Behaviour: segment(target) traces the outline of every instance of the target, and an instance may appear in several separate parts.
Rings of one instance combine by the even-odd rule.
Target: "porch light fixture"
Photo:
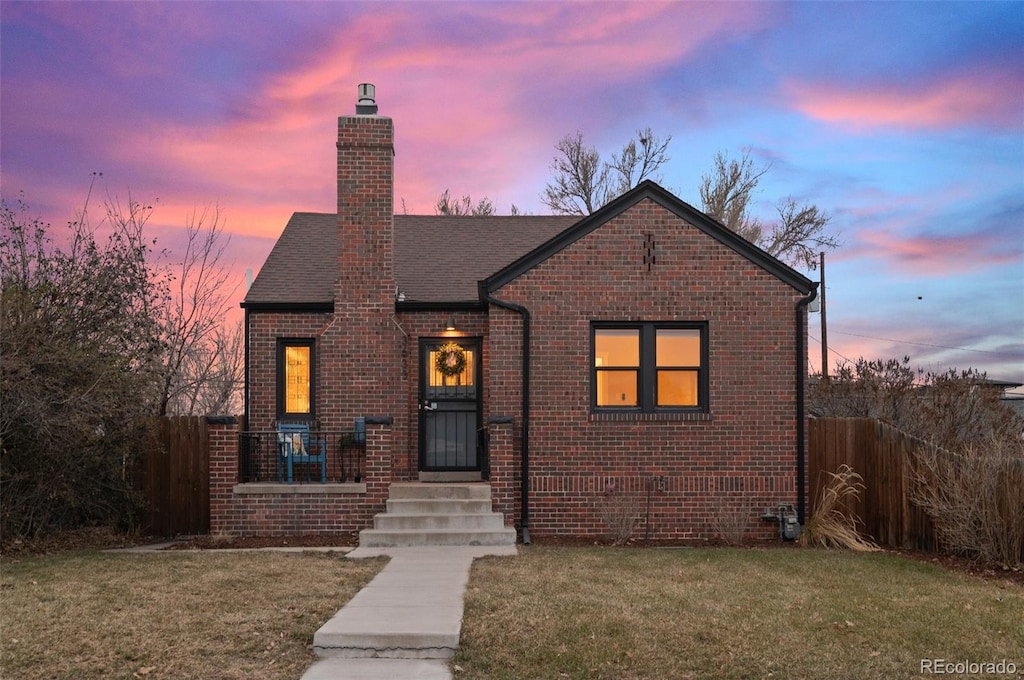
[[[451,332],[456,330],[455,322],[453,317],[449,317],[445,325],[445,329],[443,329],[447,332]]]

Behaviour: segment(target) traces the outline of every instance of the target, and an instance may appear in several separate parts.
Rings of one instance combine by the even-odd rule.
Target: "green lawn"
[[[477,560],[468,591],[457,679],[588,678],[920,678],[922,658],[983,662],[1011,661],[1024,674],[1024,590],[1019,585],[982,580],[892,555],[797,549],[663,549],[522,547],[520,558]]]

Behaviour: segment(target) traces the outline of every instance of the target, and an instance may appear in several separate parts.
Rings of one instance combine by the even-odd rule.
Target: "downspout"
[[[521,519],[522,539],[524,544],[530,544],[529,521],[529,398],[530,378],[530,311],[525,307],[518,304],[498,299],[492,296],[490,292],[484,289],[484,297],[487,302],[520,314],[523,320],[522,344],[523,348],[522,371],[522,404],[521,408],[522,418],[521,490]]]
[[[250,404],[250,309],[244,308],[244,351],[243,406],[244,426],[246,430],[253,430],[249,422]]]
[[[797,478],[798,512],[797,520],[802,526],[805,522],[806,510],[805,467],[806,451],[805,436],[805,392],[806,370],[806,346],[805,342],[806,330],[804,324],[806,306],[816,299],[819,283],[813,282],[813,287],[809,295],[799,300],[796,305],[796,407],[797,455],[796,462]]]

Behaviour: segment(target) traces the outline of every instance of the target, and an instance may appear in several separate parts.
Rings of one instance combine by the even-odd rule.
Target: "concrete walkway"
[[[426,546],[422,547],[358,548],[348,554],[349,559],[385,555],[392,558],[382,571],[314,635],[313,648],[320,659],[307,670],[300,680],[452,680],[447,660],[453,656],[459,644],[465,591],[473,559],[488,555],[515,556],[516,546]]]

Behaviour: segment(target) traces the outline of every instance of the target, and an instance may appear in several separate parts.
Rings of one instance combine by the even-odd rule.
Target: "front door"
[[[478,440],[478,432],[480,425],[480,401],[482,394],[480,387],[480,340],[473,338],[435,338],[420,340],[420,366],[419,433],[420,471],[472,471],[481,469]]]

